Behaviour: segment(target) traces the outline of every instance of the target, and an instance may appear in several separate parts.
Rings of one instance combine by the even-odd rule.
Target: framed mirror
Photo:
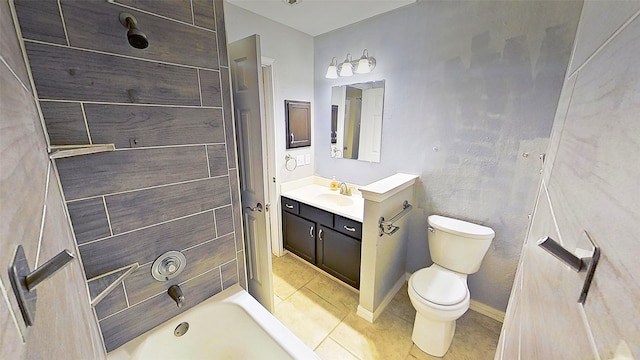
[[[337,158],[353,159],[371,162],[380,162],[381,136],[383,114],[384,92],[384,80],[346,85],[332,87],[331,106],[331,156]]]

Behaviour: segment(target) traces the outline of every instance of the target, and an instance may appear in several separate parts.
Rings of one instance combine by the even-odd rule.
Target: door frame
[[[267,218],[271,239],[271,253],[278,257],[284,255],[283,242],[280,229],[281,229],[280,203],[279,198],[280,193],[279,188],[280,181],[279,180],[276,162],[277,153],[275,123],[276,115],[275,111],[276,77],[276,60],[262,55],[261,60],[262,72],[264,109],[265,119],[265,126],[267,138],[267,165],[268,187],[267,185],[268,199],[267,201],[270,205],[269,214]]]

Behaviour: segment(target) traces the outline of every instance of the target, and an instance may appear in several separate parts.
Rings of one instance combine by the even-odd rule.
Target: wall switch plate
[[[305,165],[306,165],[310,164],[311,160],[311,158],[310,154],[305,154]]]
[[[297,154],[296,159],[297,166],[303,166],[304,164],[304,155],[298,155]]]

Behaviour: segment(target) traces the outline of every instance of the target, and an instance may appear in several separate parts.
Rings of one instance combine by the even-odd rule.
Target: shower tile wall
[[[0,359],[104,359],[104,351],[98,327],[90,307],[85,280],[80,263],[76,261],[43,283],[37,290],[35,325],[26,328],[8,278],[8,269],[18,246],[22,244],[31,270],[43,263],[61,251],[67,249],[73,253],[77,252],[59,187],[59,183],[47,155],[45,138],[14,23],[8,0],[1,0],[0,5],[0,269],[0,347]]]
[[[113,143],[117,151],[60,159],[56,163],[92,296],[97,295],[116,275],[113,271],[137,261],[141,266],[95,308],[108,351],[113,349],[222,290],[239,282],[244,285],[244,255],[241,234],[235,151],[222,5],[222,1],[205,0],[156,2],[118,0],[114,3],[56,0],[38,1],[16,0],[16,8],[41,108],[52,145]],[[157,282],[150,274],[151,262],[168,250],[182,251],[188,260],[186,270],[170,282]],[[147,35],[150,45],[142,51],[127,44],[127,29],[118,22],[121,11],[136,16],[139,29]],[[180,310],[165,292],[172,284],[181,284],[185,297],[185,306]]]
[[[575,43],[574,56],[562,93],[555,119],[536,210],[518,269],[518,274],[507,312],[497,359],[530,358],[558,359],[615,358],[640,358],[640,275],[638,262],[640,225],[637,218],[640,211],[640,193],[637,188],[640,171],[637,155],[640,151],[638,112],[640,108],[640,68],[637,61],[640,56],[640,3],[636,1],[607,3],[585,1]],[[536,239],[549,235],[571,251],[588,248],[586,231],[601,249],[601,256],[584,306],[577,303],[585,274],[576,273],[536,246]]]

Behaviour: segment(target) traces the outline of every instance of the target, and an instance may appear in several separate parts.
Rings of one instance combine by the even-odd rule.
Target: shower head
[[[140,49],[144,49],[148,47],[149,43],[146,35],[141,31],[137,27],[137,21],[134,16],[128,13],[120,13],[119,18],[120,22],[124,26],[128,28],[127,36],[129,44],[134,47]]]

